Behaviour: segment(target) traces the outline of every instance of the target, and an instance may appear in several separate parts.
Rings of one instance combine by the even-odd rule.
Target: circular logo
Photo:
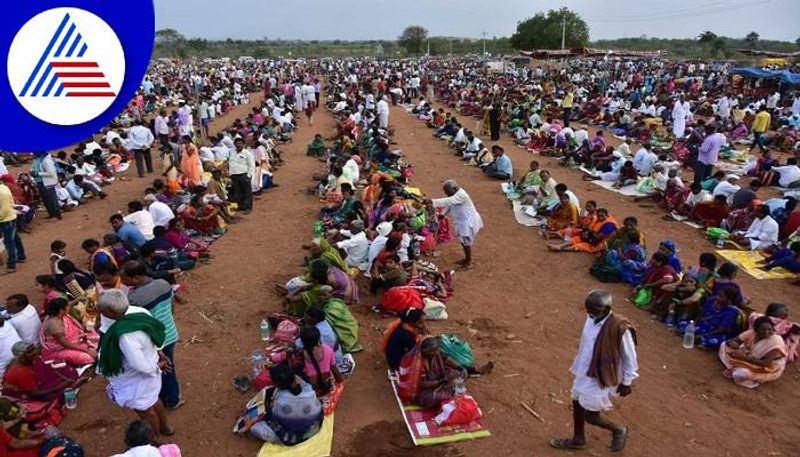
[[[10,47],[7,59],[7,67],[9,82],[15,97],[28,112],[42,121],[58,125],[74,125],[81,124],[96,118],[112,105],[119,94],[125,77],[125,55],[117,35],[105,21],[92,13],[78,8],[54,8],[38,14],[29,20],[17,33]]]
[[[99,0],[16,1],[13,8],[6,8],[0,16],[0,65],[7,71],[0,71],[0,114],[14,122],[0,122],[0,151],[30,152],[59,150],[83,140],[107,126],[130,102],[140,88],[152,55],[155,32],[154,0],[125,0],[123,9],[118,2]]]

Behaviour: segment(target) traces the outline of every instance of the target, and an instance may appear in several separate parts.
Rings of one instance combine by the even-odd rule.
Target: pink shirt
[[[321,371],[320,376],[323,377],[330,373],[334,365],[334,350],[329,346],[322,343],[323,354],[322,359],[318,361],[319,367]],[[307,376],[312,377],[316,375],[317,373],[313,363],[311,360],[306,360],[305,363],[304,369]]]

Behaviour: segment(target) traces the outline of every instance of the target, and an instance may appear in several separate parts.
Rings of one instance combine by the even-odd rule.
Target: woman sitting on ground
[[[647,271],[648,265],[645,248],[641,245],[639,232],[630,232],[628,235],[629,239],[627,244],[614,250],[607,251],[605,258],[605,262],[617,271],[621,280],[627,283],[635,286],[642,282],[642,280]]]
[[[647,309],[656,314],[661,310],[659,308],[664,304],[660,301],[667,291],[662,290],[662,286],[675,282],[677,277],[677,273],[669,263],[667,256],[661,252],[654,253],[648,266],[638,285],[633,291],[636,295],[640,290],[647,289],[651,290],[651,298],[649,303],[637,303],[637,306]]]
[[[75,368],[94,363],[97,358],[97,352],[99,337],[94,331],[85,331],[81,323],[69,314],[70,304],[64,299],[58,298],[49,303],[46,312],[46,317],[40,329],[40,343],[42,347],[42,357],[49,359],[62,360]]]
[[[698,265],[687,269],[680,282],[671,283],[662,286],[662,290],[666,292],[662,301],[669,304],[666,317],[664,322],[669,326],[674,326],[678,320],[683,321],[693,320],[698,316],[700,305],[707,296],[711,288],[716,274],[715,270],[717,262],[716,256],[712,253],[701,253]]]
[[[318,396],[322,397],[329,394],[334,389],[334,382],[339,383],[343,383],[343,378],[337,367],[333,348],[320,342],[321,336],[319,330],[315,327],[304,327],[300,333],[300,337],[303,347],[302,353],[305,378],[314,388]]]
[[[748,319],[748,328],[755,330],[755,323],[756,319],[765,316],[770,319],[776,334],[782,337],[786,346],[786,355],[787,363],[792,363],[798,358],[798,346],[800,346],[800,324],[793,322],[789,320],[789,311],[787,305],[780,303],[770,303],[767,307],[764,314],[753,312]]]
[[[207,243],[190,238],[186,232],[180,218],[174,218],[169,221],[167,230],[163,238],[168,241],[172,246],[180,251],[185,253],[192,258],[210,258],[211,256],[207,251],[209,246]]]
[[[547,218],[547,229],[551,234],[570,227],[576,226],[578,223],[578,208],[571,202],[570,197],[567,193],[562,193],[559,198],[559,202]]]
[[[739,307],[742,303],[738,301],[738,292],[733,288],[726,288],[716,295],[712,296],[707,299],[700,316],[696,322],[695,331],[695,337],[699,345],[706,348],[716,349],[727,340],[735,336],[743,330],[740,322],[741,312]],[[688,323],[682,322],[677,326],[680,333],[685,332]]]
[[[318,433],[322,425],[323,417],[322,405],[311,385],[305,382],[293,372],[291,368],[286,365],[277,365],[269,369],[271,379],[275,387],[271,397],[271,403],[266,417],[262,420],[249,425],[249,432],[250,436],[266,442],[293,446],[306,441]]]
[[[421,344],[419,355],[421,364],[420,374],[421,378],[420,389],[417,395],[415,403],[424,408],[438,410],[441,404],[453,398],[456,394],[455,390],[456,382],[459,378],[463,380],[467,377],[466,371],[457,363],[442,353],[439,338],[433,337],[424,340]]]
[[[183,212],[179,215],[187,229],[194,230],[205,236],[220,236],[224,233],[219,220],[219,209],[210,204],[204,204],[202,195],[196,194],[192,199]]]
[[[762,383],[776,380],[783,374],[787,361],[787,350],[784,340],[776,333],[771,319],[765,315],[754,320],[753,329],[744,332],[720,346],[719,353],[720,360],[726,367],[722,374],[732,380],[738,385],[750,388],[758,387]]]
[[[425,315],[422,310],[414,308],[411,308],[401,313],[399,318],[392,322],[383,335],[381,345],[381,349],[385,356],[388,364],[391,370],[395,371],[399,368],[402,358],[416,346],[427,332],[425,324]]]
[[[590,253],[596,253],[604,250],[606,246],[606,239],[612,235],[617,229],[618,225],[615,219],[608,214],[608,210],[604,208],[597,209],[596,219],[587,230],[582,231],[579,235],[573,236],[570,240],[560,243],[551,243],[547,245],[548,249],[555,251],[578,251]]]

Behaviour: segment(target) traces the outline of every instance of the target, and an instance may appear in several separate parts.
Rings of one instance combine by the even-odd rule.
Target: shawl
[[[596,379],[602,387],[607,388],[620,384],[621,375],[620,368],[621,362],[620,345],[625,331],[630,330],[635,344],[637,343],[636,330],[632,323],[624,317],[611,313],[604,324],[598,335],[594,345],[592,357],[587,376]]]
[[[145,312],[126,315],[116,321],[108,330],[101,342],[101,350],[99,360],[99,370],[106,378],[115,376],[123,372],[123,354],[119,344],[120,337],[126,334],[138,331],[145,332],[156,347],[162,347],[166,337],[165,325]]]

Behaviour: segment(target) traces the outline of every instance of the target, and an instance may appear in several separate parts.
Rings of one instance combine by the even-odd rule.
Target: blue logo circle
[[[0,149],[17,152],[34,152],[58,149],[80,141],[100,130],[124,110],[139,88],[148,68],[154,44],[155,24],[153,0],[131,0],[121,3],[104,0],[39,0],[34,2],[18,2],[0,18],[0,44],[5,56],[6,70],[0,77],[0,109],[6,121],[0,125]]]

